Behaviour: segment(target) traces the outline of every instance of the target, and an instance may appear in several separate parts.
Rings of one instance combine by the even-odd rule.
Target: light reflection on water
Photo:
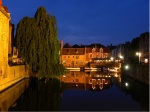
[[[68,110],[85,111],[89,110],[94,111],[105,111],[103,110],[110,111],[117,111],[117,110],[121,111],[125,111],[129,110],[130,111],[135,110],[133,111],[148,110],[149,108],[149,87],[146,86],[126,76],[119,73],[112,73],[91,71],[83,72],[75,71],[71,71],[71,72],[65,75],[61,76],[60,81],[61,79],[61,82],[56,80],[52,81],[51,80],[47,83],[41,83],[43,82],[38,83],[38,91],[32,91],[28,88],[25,93],[21,96],[21,95],[28,86],[28,81],[22,81],[15,85],[16,87],[11,86],[10,90],[7,90],[2,93],[0,93],[0,110],[29,111],[36,111],[41,110],[45,111],[50,110],[61,110],[59,111]],[[4,97],[5,92],[7,93],[9,97]]]
[[[96,111],[134,111],[149,110],[149,87],[142,84],[124,75],[121,75],[121,73],[116,73],[98,72],[94,71],[80,72],[74,72],[72,71],[65,76],[61,77],[61,81],[62,81],[68,84],[67,90],[63,91],[60,109],[60,110],[67,111],[67,110],[84,111],[89,111],[87,110]]]

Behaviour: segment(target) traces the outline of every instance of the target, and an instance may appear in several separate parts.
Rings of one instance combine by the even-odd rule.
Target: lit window
[[[66,64],[66,60],[63,60],[63,64]]]
[[[78,53],[78,51],[79,50],[75,49],[75,52]]]
[[[148,63],[148,59],[146,57],[145,62],[146,63]]]

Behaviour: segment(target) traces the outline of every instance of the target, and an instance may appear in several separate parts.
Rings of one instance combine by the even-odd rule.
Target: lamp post
[[[139,56],[139,63],[140,65],[140,61],[141,53],[140,52],[136,52],[136,55]]]
[[[110,58],[112,62],[114,59],[113,57]]]

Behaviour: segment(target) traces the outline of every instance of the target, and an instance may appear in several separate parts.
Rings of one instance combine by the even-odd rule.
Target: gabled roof
[[[103,49],[103,53],[110,53],[110,49],[108,48],[102,48],[102,47],[100,48],[95,48],[95,52],[100,52],[100,50],[101,48]],[[88,47],[86,47],[86,53],[92,53],[92,49],[94,48]]]
[[[10,15],[8,14],[9,12],[8,11],[8,7],[6,6],[2,6],[4,5],[0,4],[0,10],[6,17],[10,18]]]
[[[84,55],[85,53],[85,48],[62,48],[62,55]]]

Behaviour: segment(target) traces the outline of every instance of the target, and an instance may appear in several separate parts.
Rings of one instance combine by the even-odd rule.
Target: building
[[[149,53],[150,55],[149,48],[149,33],[147,32],[140,35],[139,49],[139,52],[141,52],[141,56],[140,59],[141,57],[141,62],[148,63],[149,63]]]
[[[62,48],[62,56],[61,54],[62,58],[61,57],[62,61],[62,64],[67,67],[83,67],[85,64],[85,58],[86,60],[85,55],[86,57],[85,52],[85,48]]]
[[[11,19],[10,14],[8,10],[8,7],[3,6],[2,4],[2,0],[0,0],[0,92],[8,87],[24,78],[25,78],[26,74],[28,77],[28,71],[25,66],[26,65],[14,66],[10,66],[8,63],[8,58],[9,54],[12,54],[12,35],[11,35],[13,27],[10,21]]]
[[[10,32],[9,26],[10,20],[10,13],[8,12],[8,8],[3,6],[2,5],[2,0],[0,0],[0,53],[1,51],[0,56],[0,77],[7,77],[8,72],[7,74],[8,68],[7,66],[8,62],[8,50],[9,48],[8,49],[9,44],[10,36],[9,38],[10,34],[9,36]]]
[[[109,48],[108,48],[101,46],[103,45],[99,46],[96,44],[93,44],[89,45],[84,46],[86,45],[84,45],[76,47],[68,47],[62,48],[61,46],[61,63],[66,67],[83,67],[90,62],[97,63],[102,62],[106,62],[104,61],[110,60],[110,52]],[[60,43],[62,44],[63,42],[61,41]]]
[[[104,48],[100,47],[101,48],[96,47],[90,48],[92,47],[88,47],[84,48],[86,49],[86,63],[91,62],[96,62],[96,63],[105,61],[110,59],[110,52],[109,48],[106,48],[102,47]]]

